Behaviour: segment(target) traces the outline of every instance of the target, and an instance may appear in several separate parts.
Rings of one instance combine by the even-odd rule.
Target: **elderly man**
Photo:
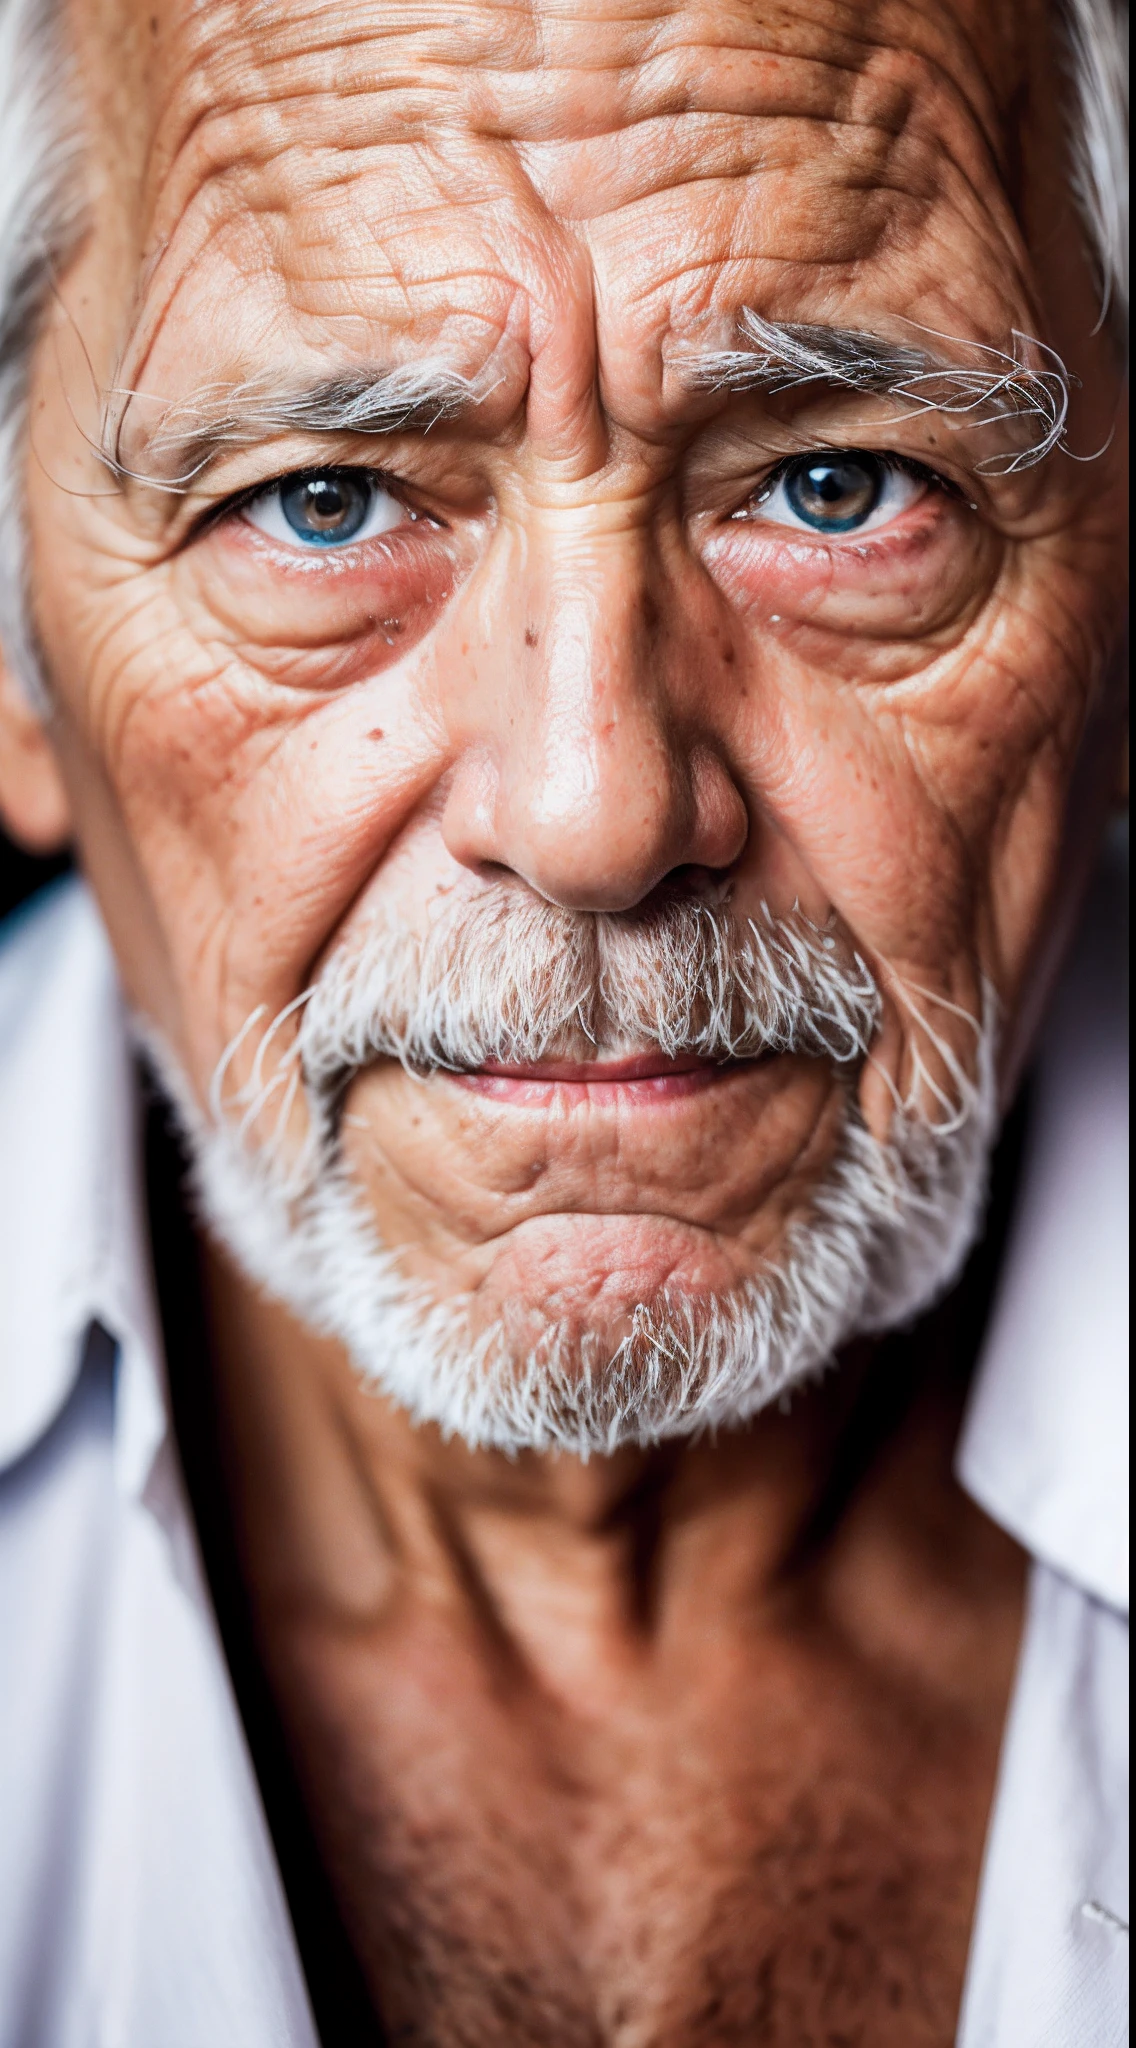
[[[1113,867],[1099,865],[1121,763],[1120,27],[1105,0],[862,0],[468,0],[145,0],[3,5],[4,819],[25,846],[75,845],[84,876],[22,915],[0,953],[3,1335],[0,1605],[4,1642],[0,2033],[21,2048],[402,2042],[680,2048],[729,2043],[1118,2043],[1124,2028],[1121,1036]]]

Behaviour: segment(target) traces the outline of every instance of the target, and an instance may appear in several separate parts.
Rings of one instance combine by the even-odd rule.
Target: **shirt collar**
[[[1127,1607],[1127,840],[1110,847],[1043,1036],[1022,1188],[959,1454],[959,1478],[978,1503],[1032,1553],[1113,1606]],[[75,1382],[91,1322],[100,1322],[119,1344],[115,1459],[120,1486],[140,1497],[169,1426],[140,1159],[138,1094],[113,956],[93,903],[83,885],[69,882],[10,922],[0,953],[0,1227],[7,1271],[0,1295],[0,1470],[33,1446],[58,1414]]]
[[[1128,1611],[1127,1495],[1128,1483],[1127,1309],[1128,1225],[1127,830],[1111,838],[1045,1027],[1034,1076],[1023,1176],[991,1321],[960,1445],[958,1476],[977,1502],[1033,1554],[1109,1605]]]
[[[5,1282],[0,1294],[0,1468],[13,1462],[42,1436],[66,1401],[79,1371],[91,1322],[101,1323],[118,1344],[115,1443],[116,1476],[124,1490],[140,1496],[168,1425],[161,1364],[162,1350],[149,1260],[138,1136],[138,1098],[113,956],[92,900],[81,883],[60,884],[11,922],[0,953],[0,1237],[5,1253]]]

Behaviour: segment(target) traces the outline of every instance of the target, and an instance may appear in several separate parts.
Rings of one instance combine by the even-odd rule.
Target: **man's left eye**
[[[265,490],[244,504],[241,516],[267,536],[293,546],[327,548],[365,541],[394,529],[414,516],[378,478],[362,470],[327,469],[293,475]]]
[[[890,522],[927,491],[928,481],[882,456],[856,451],[804,455],[783,465],[760,494],[756,494],[736,516],[753,521],[764,521],[822,535],[843,535],[872,529]]]

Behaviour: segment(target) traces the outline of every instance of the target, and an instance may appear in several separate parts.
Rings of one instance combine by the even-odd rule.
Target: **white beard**
[[[377,988],[374,956],[323,976],[311,1004],[304,1077],[319,1137],[300,1166],[285,1175],[270,1146],[255,1149],[224,1113],[205,1119],[166,1049],[139,1027],[185,1129],[202,1217],[250,1278],[316,1331],[341,1340],[363,1379],[407,1412],[476,1448],[599,1453],[739,1424],[823,1369],[851,1336],[901,1324],[921,1311],[954,1280],[980,1223],[995,1122],[994,1041],[990,1002],[977,1035],[976,1073],[968,1078],[952,1061],[954,1101],[940,1125],[900,1106],[886,1145],[868,1133],[850,1090],[839,1152],[806,1211],[789,1225],[778,1257],[755,1278],[707,1297],[670,1290],[633,1307],[628,1333],[614,1349],[597,1331],[549,1319],[534,1342],[530,1306],[525,1324],[505,1306],[495,1323],[475,1331],[464,1301],[440,1300],[406,1276],[396,1256],[384,1248],[340,1157],[327,1093],[314,1076],[344,1069],[328,1051],[329,1033],[356,1067],[395,1036],[406,1060],[407,1014],[424,1015],[418,982],[431,979],[421,946],[392,966],[389,937]],[[691,1028],[691,999],[669,1045],[752,1047],[759,1030],[765,1044],[812,1045],[830,1032],[838,970],[824,953],[821,1024],[807,922],[797,918],[791,950],[796,977],[780,972],[781,1025],[774,1030],[766,987],[742,1014],[717,1001],[717,1037]],[[548,1044],[547,1005],[529,1002],[529,1016],[541,1018],[541,1052],[516,1027],[516,975],[507,1001],[481,948],[482,984],[452,1025],[465,1064],[491,1055],[503,1039],[512,1059],[541,1057]],[[845,972],[844,1007],[836,1004],[852,1057],[874,1024],[879,999],[859,959]],[[448,1063],[435,992],[414,1065]],[[633,975],[636,1041],[666,1035],[645,1027],[641,977]],[[508,1034],[470,1031],[470,1008],[480,1017],[511,1015]],[[401,1021],[384,1032],[361,1020],[383,1010]],[[761,947],[787,923],[772,920],[753,936]],[[561,977],[560,1025],[575,1012]]]

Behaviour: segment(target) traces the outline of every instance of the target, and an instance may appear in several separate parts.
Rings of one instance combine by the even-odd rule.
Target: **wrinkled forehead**
[[[881,327],[912,319],[957,334],[997,340],[1031,313],[1027,269],[1007,185],[1005,117],[1019,90],[1027,8],[860,0],[698,0],[665,6],[633,0],[409,0],[288,0],[109,0],[97,37],[116,70],[111,181],[129,211],[140,283],[125,327],[120,367],[131,382],[148,383],[190,330],[217,377],[248,375],[248,352],[287,343],[314,356],[382,352],[395,362],[428,347],[471,374],[511,357],[563,359],[565,376],[596,358],[609,385],[650,383],[671,350],[726,343],[742,304],[777,320],[837,320],[851,308]]]

